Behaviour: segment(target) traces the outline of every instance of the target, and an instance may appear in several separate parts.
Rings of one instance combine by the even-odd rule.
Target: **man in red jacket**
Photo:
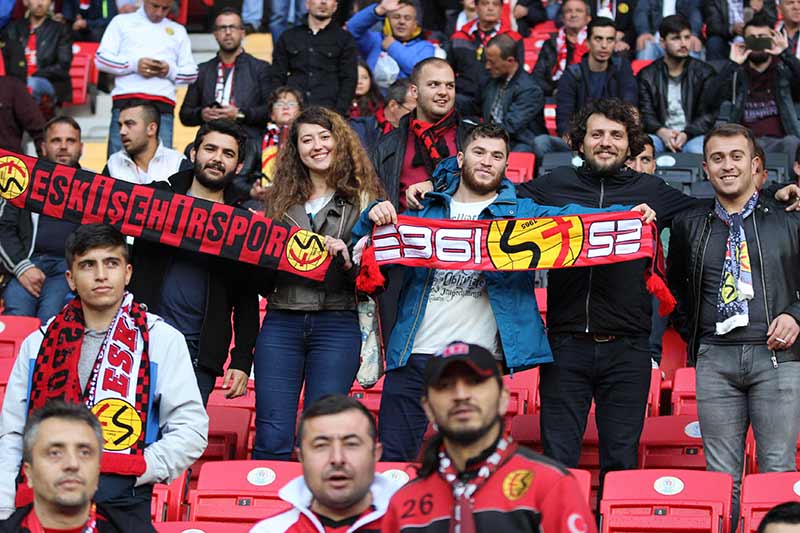
[[[498,365],[490,351],[477,345],[455,342],[429,360],[425,370],[426,393],[422,400],[427,416],[439,431],[426,448],[418,478],[396,492],[384,517],[383,531],[421,533],[447,530],[468,533],[491,531],[507,533],[538,531],[553,533],[595,533],[596,529],[588,503],[575,480],[564,467],[517,445],[510,437],[504,435],[501,420],[508,407],[509,391],[503,384]]]

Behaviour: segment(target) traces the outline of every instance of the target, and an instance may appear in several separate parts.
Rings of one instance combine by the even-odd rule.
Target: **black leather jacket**
[[[800,214],[785,212],[784,207],[774,200],[772,189],[763,192],[752,215],[755,229],[754,239],[758,247],[758,255],[761,259],[762,284],[765,288],[765,292],[754,297],[764,297],[768,324],[779,314],[789,314],[800,323],[800,270],[797,265],[800,261]],[[678,303],[672,318],[681,334],[688,344],[689,363],[694,364],[699,344],[699,329],[703,258],[710,236],[711,222],[715,216],[712,201],[702,206],[698,206],[677,214],[672,224],[668,257],[668,274],[669,286]],[[789,350],[773,352],[779,362],[800,360],[800,344],[796,343]]]
[[[725,41],[730,41],[734,36],[731,31],[729,16],[728,0],[705,0],[702,2],[703,16],[706,24],[707,37],[716,36],[722,37]],[[770,27],[773,27],[777,19],[777,10],[776,3],[770,2],[763,2],[763,10],[766,15]],[[750,0],[743,0],[744,8],[748,8],[750,4]]]
[[[715,71],[710,65],[690,57],[686,61],[681,81],[681,101],[686,121],[684,131],[689,138],[703,135],[713,127],[716,114],[716,109],[709,105],[708,90]],[[668,70],[663,57],[645,68],[638,74],[639,106],[645,131],[654,135],[659,128],[665,127],[668,116],[668,104],[667,100],[668,86]]]

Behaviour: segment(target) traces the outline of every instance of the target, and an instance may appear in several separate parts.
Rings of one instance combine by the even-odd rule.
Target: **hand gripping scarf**
[[[424,165],[430,175],[441,160],[450,156],[449,149],[444,135],[448,130],[457,126],[458,118],[454,108],[444,116],[433,124],[417,119],[415,111],[410,121],[410,127],[415,137],[415,150],[412,165],[416,167]]]
[[[568,41],[566,35],[565,29],[561,28],[556,36],[557,59],[552,72],[552,77],[553,81],[559,80],[563,74],[567,66],[568,46]],[[588,50],[586,43],[587,35],[587,31],[585,27],[579,32],[574,48],[570,64],[579,63],[583,56]]]
[[[752,213],[758,200],[757,190],[744,206],[740,213],[729,214],[721,205],[718,199],[715,203],[715,214],[728,226],[729,230],[717,304],[716,335],[724,335],[736,328],[749,325],[749,311],[748,300],[753,298],[754,294],[749,253],[743,225],[744,219]]]

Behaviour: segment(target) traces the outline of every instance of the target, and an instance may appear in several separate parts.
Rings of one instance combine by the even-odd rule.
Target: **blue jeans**
[[[703,154],[704,135],[700,135],[690,139],[683,145],[682,153]],[[666,148],[661,138],[654,134],[649,134],[654,143],[655,153],[667,152]]]
[[[56,98],[55,88],[50,81],[45,78],[33,76],[27,78],[27,86],[31,91],[32,96],[37,104],[39,104],[43,95],[47,95],[54,99]]]
[[[548,153],[555,152],[568,152],[572,150],[567,143],[561,138],[544,134],[535,136],[533,143],[533,152],[536,156],[537,164],[542,161],[543,157]]]
[[[304,407],[326,394],[348,394],[360,365],[361,335],[356,311],[333,311],[301,312],[278,310],[268,310],[257,341],[254,361],[256,404],[256,430],[253,459],[289,460],[293,449],[299,397],[304,381],[305,385]]]
[[[405,366],[386,372],[379,414],[379,439],[384,447],[382,461],[416,461],[428,423],[428,420],[421,406],[420,400],[424,393],[424,369],[432,354],[411,354]]]
[[[112,111],[111,121],[109,129],[109,134],[107,154],[108,157],[122,149],[122,145],[120,137],[119,117],[121,109],[115,108]],[[174,115],[173,113],[161,113],[161,119],[159,131],[159,138],[165,147],[172,148]],[[178,151],[182,152],[185,147],[179,147]]]
[[[752,424],[756,444],[758,468],[761,473],[796,471],[796,446],[800,422],[800,362],[781,362],[776,370],[772,365],[771,353],[765,345],[716,345],[700,344],[696,364],[696,379],[698,415],[708,470],[730,473],[734,481],[732,517],[738,517],[738,506],[744,458],[745,442],[748,426]]]
[[[73,296],[65,277],[67,267],[64,258],[42,255],[31,256],[31,260],[46,276],[39,298],[35,297],[24,288],[15,277],[11,280],[3,293],[5,301],[5,314],[19,316],[38,317],[43,324],[52,317],[56,315]]]
[[[270,0],[271,8],[269,27],[273,42],[274,47],[281,35],[287,28],[289,23],[298,24],[307,11],[306,2],[301,0]],[[247,17],[244,21],[247,22]]]

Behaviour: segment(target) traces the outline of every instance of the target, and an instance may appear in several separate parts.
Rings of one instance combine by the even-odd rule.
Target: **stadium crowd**
[[[750,427],[753,431],[758,472],[795,472],[800,414],[800,0],[489,0],[271,1],[268,20],[261,1],[244,0],[241,10],[212,7],[216,56],[197,65],[186,28],[175,21],[173,0],[23,0],[25,10],[0,0],[0,36],[4,74],[0,79],[0,148],[22,154],[28,137],[41,160],[80,170],[84,148],[81,124],[63,111],[72,97],[73,42],[97,42],[94,64],[112,99],[104,176],[257,214],[321,236],[321,246],[333,259],[323,282],[121,232],[108,224],[79,224],[0,200],[0,255],[3,315],[38,318],[40,324],[22,343],[7,377],[0,422],[0,531],[152,531],[153,485],[172,483],[203,456],[209,441],[209,401],[216,389],[229,401],[255,395],[252,460],[300,461],[303,473],[280,490],[287,509],[252,526],[254,532],[492,531],[593,532],[607,473],[637,468],[654,369],[659,369],[665,327],[675,329],[686,343],[685,362],[696,370],[697,415],[707,470],[731,475],[732,489],[725,531],[736,532]],[[399,222],[398,216],[457,221],[465,229],[487,220],[621,213],[655,226],[667,258],[664,272],[657,258],[547,271],[454,270],[394,265],[382,266],[385,284],[371,295],[358,288],[369,236]],[[532,452],[511,437],[509,378],[536,367],[542,455]],[[599,440],[598,502],[589,502],[569,469],[579,466],[588,417],[594,417]],[[800,504],[785,503],[766,514],[758,532],[800,531]],[[416,478],[404,486],[375,472],[378,461],[420,463]],[[273,35],[271,64],[244,50],[245,36],[265,25]],[[349,395],[356,379],[372,385],[383,375],[379,409],[371,411]],[[661,317],[649,278],[662,276],[677,303],[672,314]],[[173,146],[175,118],[199,130],[190,146]],[[512,181],[506,172],[519,154],[530,155],[526,179]],[[675,161],[703,180],[669,181]],[[546,312],[540,311],[536,291],[546,290]],[[177,86],[189,86],[178,110]]]

